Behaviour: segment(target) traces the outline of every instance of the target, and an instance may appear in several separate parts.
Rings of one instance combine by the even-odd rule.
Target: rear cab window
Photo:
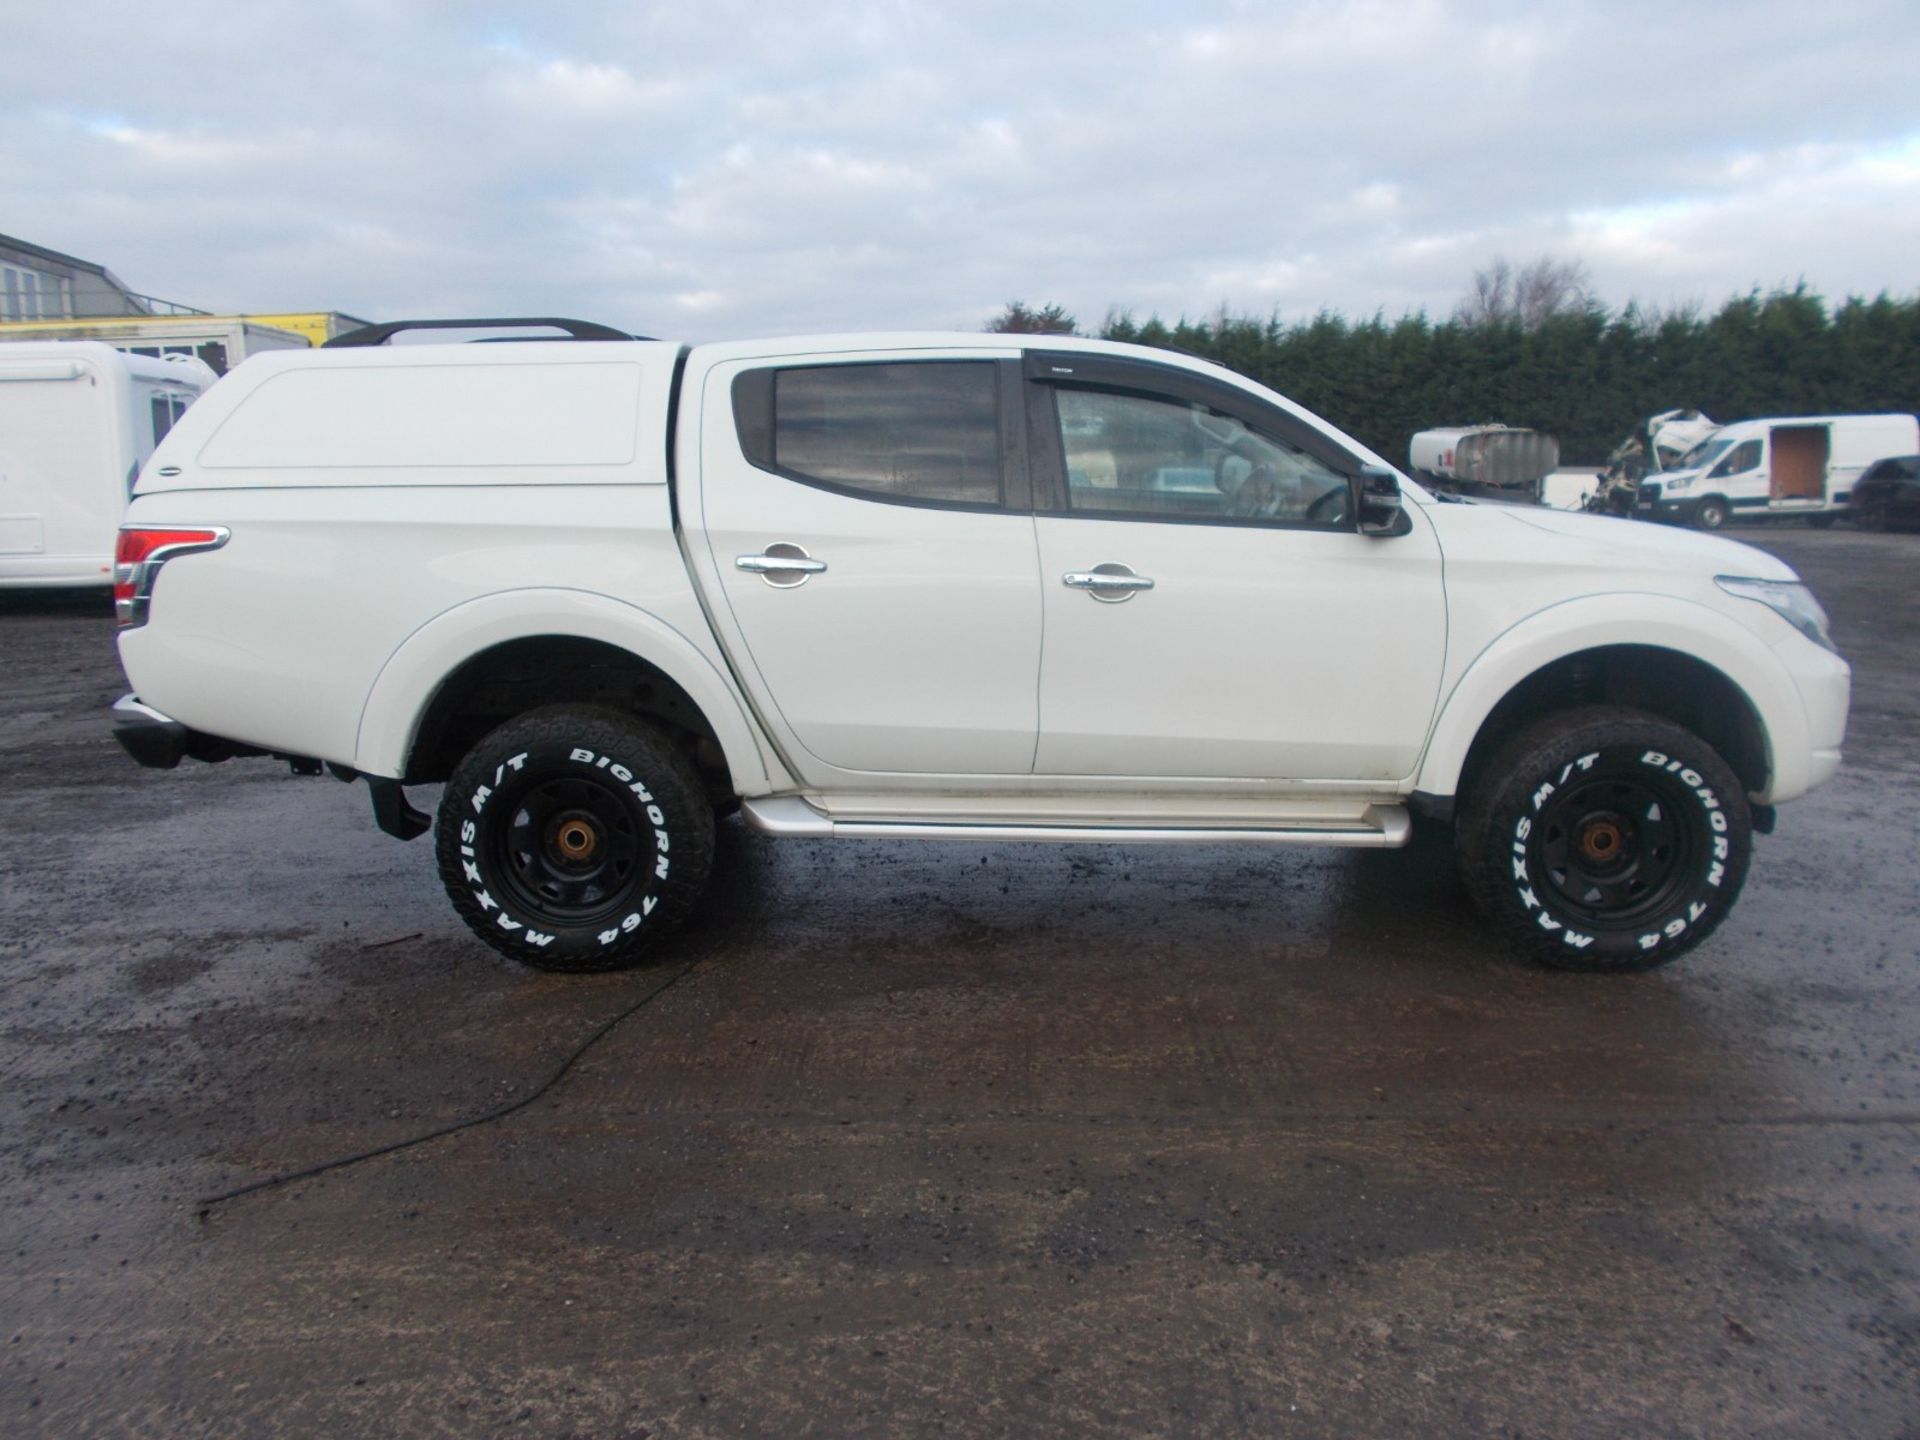
[[[914,360],[796,365],[750,370],[737,376],[732,387],[736,426],[744,455],[756,466],[802,483],[861,498],[897,503],[973,509],[1002,508],[1007,502],[999,361],[989,360]]]

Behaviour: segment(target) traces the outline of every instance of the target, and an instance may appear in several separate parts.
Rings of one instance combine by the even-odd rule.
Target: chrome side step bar
[[[1354,823],[1320,823],[1301,827],[1088,825],[1078,824],[836,820],[797,796],[744,799],[740,810],[748,824],[760,833],[786,838],[932,839],[936,840],[1066,842],[1117,844],[1258,844],[1399,848],[1408,842],[1412,827],[1406,806],[1371,804]]]

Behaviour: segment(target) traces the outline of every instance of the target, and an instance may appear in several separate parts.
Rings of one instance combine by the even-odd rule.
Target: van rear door
[[[1774,509],[1823,508],[1827,501],[1827,474],[1831,448],[1831,433],[1827,423],[1777,425],[1771,429],[1771,475],[1770,500]]]

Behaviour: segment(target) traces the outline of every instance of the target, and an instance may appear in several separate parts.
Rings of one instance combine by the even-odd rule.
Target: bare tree
[[[1594,302],[1589,275],[1583,263],[1544,255],[1529,264],[1516,268],[1506,257],[1496,257],[1490,264],[1475,272],[1469,293],[1456,310],[1455,319],[1466,326],[1516,324],[1530,331],[1552,316],[1580,311]]]
[[[1004,311],[983,328],[989,332],[1031,334],[1077,334],[1077,320],[1056,303],[1032,309],[1019,300],[1009,301]]]
[[[1513,319],[1513,266],[1505,257],[1496,257],[1491,263],[1474,272],[1468,294],[1456,308],[1455,319],[1466,327],[1502,323]]]

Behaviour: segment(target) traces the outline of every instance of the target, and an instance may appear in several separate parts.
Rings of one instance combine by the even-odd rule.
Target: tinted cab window
[[[1059,427],[1066,468],[1068,510],[1176,520],[1238,521],[1350,529],[1350,490],[1347,478],[1296,446],[1198,401],[1064,385],[1056,389]]]
[[[1000,506],[1004,495],[996,366],[992,361],[910,361],[797,367],[746,372],[735,382],[734,405],[743,450],[754,464],[800,481],[865,497],[896,502],[974,507]]]

